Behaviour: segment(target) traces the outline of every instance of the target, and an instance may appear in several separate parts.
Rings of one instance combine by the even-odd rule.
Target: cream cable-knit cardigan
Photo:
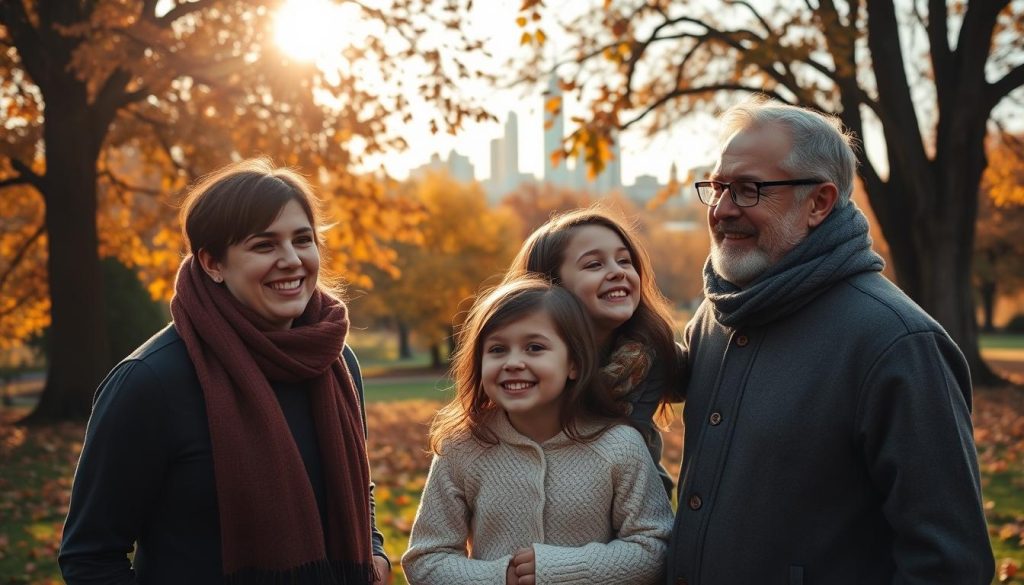
[[[613,426],[591,443],[575,443],[562,433],[540,445],[516,432],[503,413],[494,417],[492,427],[501,443],[486,446],[468,436],[447,441],[432,463],[407,550],[401,561],[411,585],[504,584],[508,564],[515,550],[533,545],[536,554],[536,584],[620,584],[641,585],[661,581],[673,515],[666,494],[641,435],[630,426]],[[579,424],[580,431],[587,434],[600,426]]]

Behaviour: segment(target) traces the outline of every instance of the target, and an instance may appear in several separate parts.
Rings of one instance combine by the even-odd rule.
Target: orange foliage
[[[45,269],[46,235],[42,229],[44,209],[42,201],[31,188],[24,186],[10,187],[0,199],[0,216],[3,220],[0,224],[0,350],[21,347],[26,339],[49,323],[49,313],[50,307]]]

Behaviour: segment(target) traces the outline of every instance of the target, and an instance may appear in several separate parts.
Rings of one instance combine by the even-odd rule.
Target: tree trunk
[[[450,364],[458,349],[458,337],[453,326],[449,325],[448,328],[448,335],[447,339],[448,345],[448,361]]]
[[[982,303],[983,315],[982,331],[988,333],[995,332],[994,321],[994,308],[997,288],[995,282],[987,281],[981,284],[979,288],[979,295]]]
[[[45,216],[48,244],[48,278],[51,303],[51,321],[47,341],[47,377],[40,401],[26,422],[38,422],[83,418],[89,416],[93,396],[98,384],[112,364],[103,307],[103,291],[98,249],[97,214],[97,162],[100,144],[106,129],[104,117],[93,111],[86,102],[84,87],[73,81],[60,92],[52,92],[46,96],[47,110],[44,130],[47,172],[44,180]]]
[[[398,359],[412,359],[412,354],[410,342],[410,333],[408,325],[403,320],[396,320],[397,328],[399,349],[398,354]]]
[[[443,363],[441,358],[440,345],[437,343],[432,343],[430,347],[431,367],[435,369],[439,369],[443,367]]]
[[[974,237],[978,203],[977,186],[985,166],[983,138],[984,120],[981,120],[981,129],[972,140],[959,141],[955,146],[961,154],[956,164],[946,164],[943,155],[927,162],[925,169],[910,169],[893,165],[888,182],[875,184],[867,192],[889,244],[897,281],[901,288],[945,329],[962,351],[970,367],[974,383],[985,385],[1002,381],[981,358],[974,295],[971,287]],[[922,185],[921,176],[929,177]]]
[[[981,357],[969,262],[965,268],[961,263],[953,260],[957,255],[970,255],[969,246],[965,249],[963,242],[949,241],[936,241],[930,249],[921,251],[917,255],[921,266],[919,270],[924,286],[920,296],[915,300],[944,327],[963,352],[970,367],[974,384],[996,384],[1000,379],[988,366]]]

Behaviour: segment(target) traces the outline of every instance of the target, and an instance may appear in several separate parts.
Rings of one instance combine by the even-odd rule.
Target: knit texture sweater
[[[411,585],[484,583],[503,584],[510,559],[517,549],[534,546],[537,584],[643,584],[660,582],[663,576],[665,553],[673,517],[664,489],[641,435],[629,426],[613,426],[592,442],[578,444],[562,433],[540,444],[518,433],[503,414],[494,418],[493,429],[500,442],[494,446],[481,443],[469,436],[450,439],[433,460],[410,539],[410,547],[401,561]],[[600,427],[583,422],[578,429],[586,435]]]

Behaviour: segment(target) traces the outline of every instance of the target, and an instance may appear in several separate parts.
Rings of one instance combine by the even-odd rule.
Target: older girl
[[[616,397],[624,404],[633,423],[642,431],[652,459],[657,467],[666,491],[671,494],[673,481],[661,464],[662,440],[654,420],[660,404],[681,400],[682,375],[678,370],[682,349],[674,342],[672,320],[667,302],[657,286],[647,252],[631,229],[623,222],[598,207],[572,211],[553,218],[532,233],[523,245],[507,273],[506,280],[519,278],[522,274],[538,274],[570,291],[581,301],[593,326],[602,377],[611,386]]]

